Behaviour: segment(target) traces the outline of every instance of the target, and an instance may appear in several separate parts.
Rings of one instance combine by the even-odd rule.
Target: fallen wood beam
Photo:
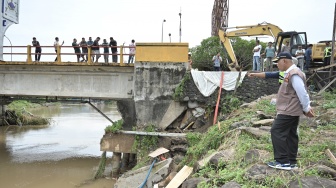
[[[305,81],[307,82],[312,78],[314,77],[317,72],[315,72]]]
[[[193,170],[193,168],[185,165],[175,176],[169,183],[166,187],[167,188],[178,188],[185,180],[186,179],[187,179],[192,172]]]
[[[318,92],[318,96],[319,95],[322,93],[330,86],[336,81],[336,78],[333,79],[333,80],[326,85],[323,89]]]
[[[314,77],[313,81],[314,79],[314,83],[316,83],[316,84],[320,90],[321,89],[324,87],[319,83],[319,81],[317,79],[317,77]]]
[[[333,65],[329,65],[327,66],[314,69],[311,71],[317,71],[327,69],[333,67],[335,67],[336,65],[336,64],[331,64]]]
[[[184,133],[172,133],[156,132],[149,132],[133,131],[127,131],[119,130],[121,131],[117,131],[117,133],[126,134],[137,135],[150,136],[154,136],[171,137],[184,137],[187,135]]]
[[[336,158],[335,157],[329,149],[328,148],[325,152],[334,164],[336,165]]]

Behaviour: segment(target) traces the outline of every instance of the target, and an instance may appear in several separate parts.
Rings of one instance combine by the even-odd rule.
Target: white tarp
[[[197,87],[202,94],[206,97],[210,96],[216,89],[220,85],[221,73],[223,72],[217,71],[200,71],[192,69],[191,72],[194,82]],[[224,72],[224,78],[222,86],[223,89],[228,90],[234,90],[235,88],[236,82],[239,75],[239,72]],[[246,71],[242,71],[241,73],[241,77],[239,81],[239,83],[241,83],[245,76],[247,72]]]

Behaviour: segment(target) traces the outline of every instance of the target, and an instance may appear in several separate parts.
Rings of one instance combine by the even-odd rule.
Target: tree
[[[208,71],[213,70],[213,66],[212,57],[219,52],[223,58],[223,62],[221,66],[222,70],[229,70],[226,63],[231,63],[232,61],[228,56],[226,49],[222,46],[218,36],[214,36],[203,40],[200,46],[197,46],[190,49],[192,56],[193,64],[193,68],[198,68],[196,69],[201,70]],[[246,40],[238,37],[230,39],[239,65],[245,70],[250,70],[252,66],[253,56],[252,50],[255,46],[256,43],[255,40]],[[265,48],[266,44],[262,42],[259,43],[262,45],[262,53]]]

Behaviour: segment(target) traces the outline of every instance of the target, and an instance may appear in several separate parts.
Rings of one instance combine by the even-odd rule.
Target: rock
[[[319,172],[327,177],[332,177],[334,181],[335,179],[336,181],[336,170],[333,169],[329,167],[323,165],[319,165],[315,167]]]
[[[263,182],[268,175],[277,174],[276,169],[271,168],[266,165],[262,164],[256,164],[251,167],[251,168],[247,170],[246,174],[245,174],[248,179],[254,180],[258,182]]]
[[[227,182],[229,183],[225,183],[221,188],[241,188],[241,186],[236,182]]]
[[[188,101],[188,108],[193,109],[198,107],[199,106],[197,101]]]
[[[258,138],[260,138],[271,133],[268,132],[263,130],[257,129],[259,128],[247,127],[240,127],[239,129],[251,134],[252,135]]]
[[[274,119],[274,117],[269,115],[267,115],[263,112],[261,111],[257,111],[257,115],[258,113],[257,117],[260,119]]]
[[[253,122],[253,127],[268,126],[272,126],[274,119],[264,119],[259,121]]]
[[[176,137],[171,139],[171,143],[174,145],[187,144],[188,144],[188,142],[186,138],[180,138]]]
[[[191,178],[187,180],[182,184],[182,188],[196,188],[199,183],[203,181],[205,181],[205,179],[203,178]]]
[[[173,152],[179,152],[186,153],[188,148],[188,146],[186,145],[175,145],[173,146],[169,149]]]
[[[258,161],[258,160],[260,157],[259,151],[255,149],[256,150],[251,150],[247,151],[246,155],[245,153],[244,161],[248,164],[250,164],[254,162]]]
[[[260,127],[259,128],[259,129],[265,131],[270,132],[271,128],[270,126],[262,126]]]
[[[291,182],[290,181],[289,188],[335,188],[336,186],[336,181],[334,181],[327,179],[315,176],[307,176],[309,177],[305,177],[298,179],[300,180],[295,180]]]
[[[183,101],[189,101],[190,100],[188,96],[187,96],[183,98]]]
[[[199,107],[198,107],[193,110],[192,111],[194,117],[199,117],[203,115],[204,115],[205,111],[203,108]]]
[[[220,160],[224,162],[227,162],[234,157],[235,151],[232,147],[231,149],[224,150],[216,152],[213,153],[203,159],[202,159],[198,161],[198,165],[199,167],[203,167],[209,162],[212,160],[212,162],[211,163],[217,166],[218,165],[218,161]]]
[[[193,124],[192,128],[196,129],[201,127],[205,125],[205,123],[203,119],[204,118],[197,118],[194,124]]]
[[[250,123],[247,121],[239,121],[241,122],[236,122],[230,125],[230,128],[231,130],[237,128],[244,126],[248,126]]]

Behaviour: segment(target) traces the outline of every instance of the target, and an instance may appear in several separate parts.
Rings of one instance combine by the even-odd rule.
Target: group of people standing
[[[82,41],[78,42],[76,38],[73,39],[72,45],[77,58],[77,62],[87,62],[88,60],[88,48],[91,48],[91,56],[92,62],[96,62],[96,64],[101,56],[100,51],[100,47],[104,48],[103,49],[103,52],[104,62],[107,63],[109,62],[109,57],[110,53],[109,49],[111,48],[112,56],[112,62],[117,63],[118,61],[118,52],[117,41],[112,38],[114,37],[110,37],[110,39],[109,44],[106,39],[103,39],[103,43],[99,44],[100,38],[101,37],[98,37],[93,41],[91,36],[87,42],[83,36]],[[35,47],[35,61],[38,62],[40,61],[42,50],[40,43],[36,39],[36,37],[33,37],[32,45]],[[135,41],[134,38],[129,46],[129,56],[128,63],[133,63],[136,49]],[[60,46],[63,46],[64,42],[64,40],[61,44],[58,37],[55,38],[54,46],[56,54]],[[55,61],[57,61],[57,57],[56,55]]]

